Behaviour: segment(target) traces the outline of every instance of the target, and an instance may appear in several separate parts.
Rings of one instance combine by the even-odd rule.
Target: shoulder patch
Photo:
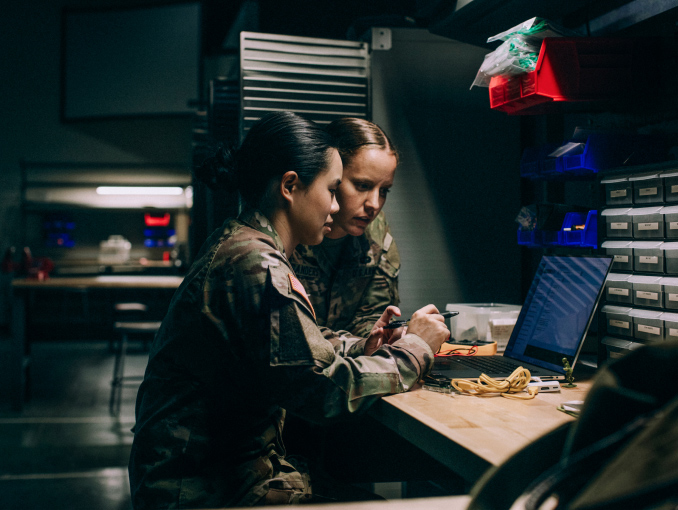
[[[287,273],[291,284],[292,289],[297,293],[302,296],[310,308],[313,314],[314,319],[316,319],[315,311],[307,294],[302,284],[292,273]]]
[[[390,233],[387,232],[384,238],[383,247],[384,247],[384,251],[388,251],[390,247],[393,240],[393,238]]]

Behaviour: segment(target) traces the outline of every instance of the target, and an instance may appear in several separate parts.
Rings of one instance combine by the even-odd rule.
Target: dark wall
[[[191,118],[179,118],[89,121],[64,124],[60,122],[60,82],[61,14],[62,7],[90,7],[94,5],[132,5],[139,4],[127,1],[93,2],[79,2],[60,0],[28,0],[24,2],[6,2],[0,17],[0,42],[3,48],[3,79],[0,84],[0,109],[3,121],[0,125],[0,225],[0,251],[18,242],[20,169],[19,160],[68,162],[148,162],[190,164],[191,136]]]
[[[427,303],[434,303],[440,308],[449,303],[487,302],[520,303],[520,258],[515,236],[516,226],[514,219],[520,206],[520,120],[490,110],[487,88],[469,88],[487,50],[430,34],[426,29],[393,29],[392,34],[393,46],[389,51],[372,51],[374,121],[382,126],[397,145],[402,157],[385,210],[402,258],[400,285],[403,312],[410,312]]]
[[[141,3],[121,0],[103,1],[28,0],[20,2],[4,2],[0,19],[0,45],[3,49],[1,63],[3,78],[0,82],[0,221],[0,254],[9,247],[18,245],[23,237],[20,228],[20,160],[55,162],[156,163],[183,164],[189,169],[191,149],[191,119],[180,118],[92,121],[63,124],[60,120],[61,11],[63,7],[78,7],[136,5]],[[9,319],[8,308],[9,277],[0,274],[0,326],[6,325]]]

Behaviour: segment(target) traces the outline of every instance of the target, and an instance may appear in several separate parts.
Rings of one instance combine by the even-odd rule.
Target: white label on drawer
[[[608,288],[608,294],[610,294],[622,296],[628,296],[629,294],[629,289],[619,288],[615,288],[612,287]]]
[[[615,320],[610,320],[609,323],[610,326],[613,326],[618,328],[629,329],[629,327],[630,323],[625,321]]]
[[[650,188],[643,188],[639,189],[639,196],[646,196],[655,195],[659,192],[657,187],[652,187]]]
[[[637,291],[636,293],[636,297],[639,298],[651,300],[658,300],[659,296],[658,293],[652,292],[641,291]]]
[[[678,301],[678,294],[669,293],[668,296],[669,301]]]
[[[674,328],[669,328],[669,336],[676,337],[678,337],[678,329]]]
[[[672,185],[670,189],[670,192],[673,193],[678,193],[678,185]]]
[[[640,256],[639,258],[639,262],[641,263],[648,264],[658,264],[658,257],[656,256]]]
[[[628,223],[626,222],[614,222],[610,224],[610,228],[614,230],[624,230],[628,228]]]
[[[656,327],[649,326],[641,324],[638,324],[638,331],[641,332],[650,334],[655,335],[660,335],[661,331],[660,328]]]
[[[678,229],[678,222],[670,222],[669,225],[669,229],[672,230]]]
[[[620,190],[611,190],[610,193],[610,198],[617,198],[626,197],[627,195],[627,191],[626,189],[622,189]]]
[[[659,228],[659,224],[655,222],[653,223],[639,223],[638,225],[638,229],[641,230],[658,230]]]
[[[614,255],[613,260],[613,262],[628,263],[629,261],[629,257],[626,255]]]

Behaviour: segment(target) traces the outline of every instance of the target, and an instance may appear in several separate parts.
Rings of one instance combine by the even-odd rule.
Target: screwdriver
[[[388,325],[384,326],[384,329],[393,329],[401,327],[407,325],[409,322],[409,320],[396,320],[389,323]],[[460,313],[457,311],[447,311],[439,313],[445,318],[454,317]]]

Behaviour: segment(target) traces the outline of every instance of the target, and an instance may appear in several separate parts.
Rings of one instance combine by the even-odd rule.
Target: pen
[[[384,329],[393,329],[407,325],[409,322],[409,320],[397,320],[389,323],[388,325],[384,326]],[[445,318],[454,317],[460,313],[457,311],[448,311],[439,313]]]

